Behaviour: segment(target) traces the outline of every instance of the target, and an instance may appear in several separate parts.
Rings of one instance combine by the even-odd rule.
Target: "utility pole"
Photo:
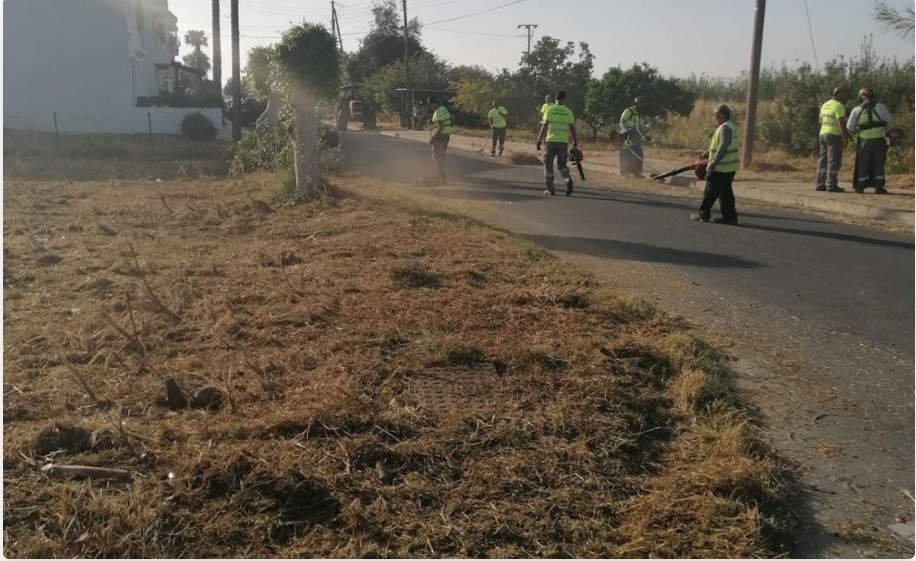
[[[213,51],[213,80],[216,86],[216,94],[222,98],[221,60],[221,45],[220,22],[220,4],[219,0],[212,0],[212,29]]]
[[[410,84],[409,61],[408,21],[406,0],[402,0],[404,24],[404,54],[405,76],[405,120],[407,125],[406,129],[411,129],[411,93]]]
[[[766,0],[756,0],[754,24],[754,30],[748,87],[747,110],[744,139],[741,154],[741,169],[745,169],[752,163],[758,93],[763,31]]]
[[[232,93],[233,101],[232,115],[233,135],[233,140],[238,142],[241,138],[241,83],[239,33],[239,0],[230,0],[231,12],[231,27],[232,59],[233,83]]]
[[[332,25],[331,29],[332,35],[336,34],[341,52],[343,52],[343,45],[342,38],[340,30],[339,23],[334,0],[331,1],[332,11]]]
[[[526,27],[527,37],[527,45],[528,43],[527,54],[530,55],[531,53],[531,41],[533,34],[532,28],[538,28],[538,24],[521,24],[516,27],[518,28]]]

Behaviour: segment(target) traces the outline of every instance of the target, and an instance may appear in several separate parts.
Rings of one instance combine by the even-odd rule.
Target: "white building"
[[[148,133],[151,125],[155,134],[179,134],[181,121],[186,114],[201,110],[220,129],[222,123],[221,108],[199,108],[145,107],[161,93],[173,91],[180,66],[174,60],[178,52],[177,19],[168,9],[168,0],[3,0],[3,128],[55,131],[55,116],[60,133]]]

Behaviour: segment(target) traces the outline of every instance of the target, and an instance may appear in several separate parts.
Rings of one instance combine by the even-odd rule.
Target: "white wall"
[[[57,112],[58,131],[62,134],[108,133],[113,134],[148,134],[151,121],[153,134],[181,134],[180,124],[184,116],[199,111],[209,118],[219,132],[222,127],[222,110],[218,108],[180,108],[158,107],[141,108],[131,107],[107,114],[93,114],[70,112]],[[33,119],[29,116],[15,115],[4,115],[3,128],[35,130],[51,132],[55,130],[53,112],[49,112],[38,119]]]
[[[3,6],[3,110],[5,123],[50,123],[53,131],[52,113],[93,116],[97,118],[122,112],[133,107],[130,73],[125,6],[124,0],[4,0]]]
[[[180,134],[180,121],[186,114],[201,110],[221,129],[221,109],[136,107],[131,80],[126,0],[3,0],[3,127],[8,128],[53,131],[55,111],[60,133],[115,133],[132,134],[148,132],[147,110],[153,120],[153,132],[157,134]],[[158,85],[152,93],[146,91],[150,79],[140,75],[136,95],[158,95]],[[155,67],[148,55],[143,67]]]

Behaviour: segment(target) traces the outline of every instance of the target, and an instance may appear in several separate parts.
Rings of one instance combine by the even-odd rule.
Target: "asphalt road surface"
[[[453,150],[449,154],[449,181],[446,185],[417,186],[414,180],[434,174],[428,145],[366,132],[341,133],[344,164],[357,171],[404,185],[404,189],[467,209],[467,214],[528,237],[545,248],[587,258],[628,272],[627,286],[644,295],[651,286],[662,306],[670,305],[697,324],[707,324],[737,336],[752,366],[746,370],[751,395],[757,395],[778,446],[800,461],[818,464],[809,476],[812,487],[830,496],[812,499],[812,510],[834,510],[812,516],[822,524],[832,524],[844,516],[842,504],[850,505],[850,515],[866,512],[876,526],[891,524],[907,505],[900,489],[914,490],[914,237],[833,222],[811,215],[738,204],[740,227],[689,221],[697,200],[637,193],[579,181],[572,197],[543,195],[543,171],[537,166],[513,166],[484,154]],[[870,497],[861,507],[846,499],[852,485],[857,497]],[[829,455],[813,450],[826,442],[836,444]],[[803,551],[822,556],[826,549]]]

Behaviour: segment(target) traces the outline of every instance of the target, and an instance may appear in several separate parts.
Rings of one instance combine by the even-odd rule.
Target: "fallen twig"
[[[128,243],[128,247],[130,251],[132,262],[133,260],[132,266],[136,275],[139,277],[144,286],[146,293],[155,305],[164,313],[176,321],[181,321],[182,318],[163,304],[156,296],[146,279],[140,267],[137,255],[131,243]]]
[[[82,479],[86,478],[93,479],[110,479],[118,481],[127,482],[131,480],[132,476],[130,472],[122,469],[98,467],[94,466],[70,465],[49,464],[42,467],[41,471],[47,475],[52,476],[74,478]]]

